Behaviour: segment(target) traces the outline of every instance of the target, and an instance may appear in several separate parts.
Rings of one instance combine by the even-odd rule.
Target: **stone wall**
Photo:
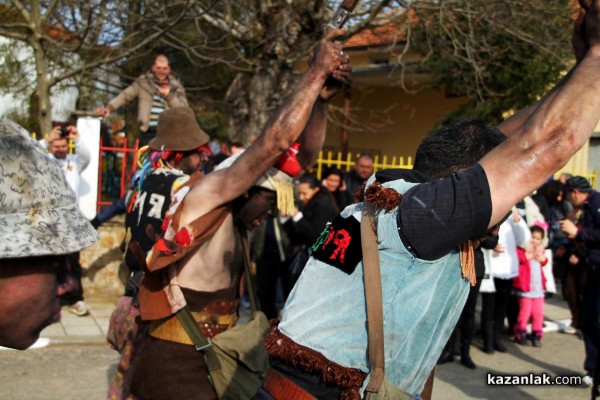
[[[124,293],[124,286],[119,276],[119,268],[124,254],[121,249],[121,245],[125,236],[124,221],[124,215],[115,217],[98,228],[100,239],[97,243],[81,252],[81,262],[83,269],[83,276],[82,280],[84,288],[85,301],[115,301]]]

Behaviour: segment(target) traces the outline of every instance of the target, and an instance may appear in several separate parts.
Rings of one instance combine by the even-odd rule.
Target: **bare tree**
[[[276,108],[292,89],[300,73],[302,64],[321,37],[338,1],[316,0],[215,0],[199,2],[187,14],[186,21],[160,38],[166,46],[177,49],[188,58],[195,67],[201,71],[216,64],[233,71],[228,76],[223,110],[229,117],[229,136],[239,141],[246,142],[259,133],[272,110]],[[357,20],[349,27],[348,34],[352,34],[368,24],[390,2],[390,0],[363,1],[355,13]]]
[[[433,78],[430,86],[443,87],[448,95],[466,98],[464,106],[451,116],[473,116],[494,121],[501,120],[505,113],[520,108],[536,99],[566,70],[571,59],[569,41],[574,4],[564,0],[363,0],[347,27],[348,37],[364,29],[393,25],[398,32],[398,43],[389,45],[389,51],[398,58],[396,68],[402,70],[402,78],[412,72],[429,73]],[[339,1],[313,0],[292,1],[288,0],[215,0],[198,2],[189,10],[186,20],[161,38],[162,42],[184,54],[199,71],[218,65],[230,71],[227,79],[224,111],[229,117],[229,135],[244,142],[259,132],[271,112],[291,90],[299,74],[299,67],[317,42]],[[423,59],[419,62],[405,62],[405,54],[419,52]],[[410,92],[401,80],[390,85],[400,85]]]
[[[62,0],[33,0],[26,2],[19,0],[8,0],[0,4],[0,36],[9,39],[10,49],[5,48],[1,55],[8,67],[3,72],[2,80],[10,91],[29,91],[37,104],[30,112],[35,113],[41,133],[51,129],[51,108],[50,95],[52,90],[60,85],[79,85],[86,80],[90,81],[98,67],[111,64],[144,50],[180,22],[191,2],[186,0],[172,0],[168,2],[156,1]]]
[[[501,121],[507,113],[530,104],[546,92],[551,84],[557,81],[574,60],[570,43],[573,19],[577,11],[577,2],[561,0],[447,0],[443,1],[412,1],[410,8],[410,23],[406,23],[406,47],[423,54],[423,61],[410,67],[433,74],[432,85],[444,87],[448,96],[463,97],[467,100],[461,108],[446,118],[476,117],[495,122]]]
[[[259,133],[270,113],[292,89],[300,73],[299,68],[321,36],[339,0],[183,0],[163,1],[139,0],[119,1],[97,0],[33,0],[26,3],[19,0],[4,0],[10,7],[0,5],[0,35],[11,39],[32,51],[35,68],[28,72],[26,63],[16,59],[14,52],[1,51],[7,75],[0,72],[0,85],[24,91],[34,88],[39,101],[38,118],[42,126],[49,127],[49,94],[52,88],[66,84],[81,85],[82,81],[89,79],[99,66],[115,67],[122,59],[129,61],[157,47],[171,50],[173,56],[186,59],[176,67],[190,93],[199,87],[212,98],[209,106],[220,109],[229,119],[229,136],[244,142]],[[570,59],[568,38],[574,6],[567,0],[362,0],[348,26],[347,37],[365,28],[394,24],[400,33],[396,50],[399,70],[432,73],[433,85],[445,87],[448,95],[465,97],[468,101],[460,113],[496,120],[509,110],[523,106],[541,94],[566,68]],[[404,57],[411,50],[423,55],[420,63],[404,63]]]

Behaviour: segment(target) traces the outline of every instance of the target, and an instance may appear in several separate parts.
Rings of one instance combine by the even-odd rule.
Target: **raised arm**
[[[538,187],[552,174],[565,165],[575,152],[584,145],[589,138],[600,117],[600,1],[595,1],[585,15],[584,26],[588,49],[582,59],[564,79],[530,110],[517,117],[522,120],[512,128],[512,136],[482,159],[481,163],[487,175],[490,187],[493,210],[489,226],[493,226],[521,199]]]
[[[69,126],[70,134],[69,136],[73,141],[75,145],[75,150],[77,157],[77,163],[80,173],[84,171],[88,166],[91,160],[91,154],[89,150],[84,141],[80,136],[75,126]]]
[[[298,156],[298,160],[303,169],[307,170],[313,167],[317,159],[319,153],[323,146],[327,125],[328,106],[329,102],[346,83],[351,71],[351,67],[347,56],[343,56],[341,60],[341,64],[331,77],[326,80],[313,107],[309,120],[302,134],[299,139],[300,149]]]
[[[327,78],[331,76],[343,76],[339,69],[342,64],[341,46],[333,41],[337,36],[342,34],[344,30],[335,30],[327,33],[316,50],[314,61],[293,92],[271,116],[257,140],[228,168],[210,173],[193,187],[186,199],[186,203],[200,204],[195,213],[200,216],[206,211],[225,203],[241,195],[251,187],[263,173],[267,171],[281,154],[286,151],[304,130],[311,115],[316,111],[314,118],[322,119],[323,105],[314,105]],[[186,219],[193,216],[186,215]]]

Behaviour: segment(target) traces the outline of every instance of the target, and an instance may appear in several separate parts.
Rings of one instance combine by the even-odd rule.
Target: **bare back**
[[[233,222],[233,217],[230,212],[214,235],[180,261],[177,266],[178,276],[178,282],[180,286],[200,291],[215,291],[221,289],[234,287],[238,283],[243,265],[243,254],[241,237]]]

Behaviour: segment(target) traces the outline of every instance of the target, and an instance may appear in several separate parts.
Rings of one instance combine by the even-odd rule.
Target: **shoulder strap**
[[[383,319],[382,292],[380,267],[375,222],[375,209],[373,205],[365,201],[364,204],[361,221],[361,235],[363,258],[363,265],[365,288],[365,293],[367,312],[368,334],[368,345],[369,359],[371,367],[370,375],[370,379],[366,388],[368,392],[379,392],[385,376],[384,342]]]
[[[260,311],[260,306],[256,290],[254,279],[253,280],[250,264],[250,249],[249,242],[246,231],[243,227],[238,225],[239,232],[241,237],[243,250],[243,256],[245,283],[248,293],[251,309],[251,315],[253,318],[257,311]]]

